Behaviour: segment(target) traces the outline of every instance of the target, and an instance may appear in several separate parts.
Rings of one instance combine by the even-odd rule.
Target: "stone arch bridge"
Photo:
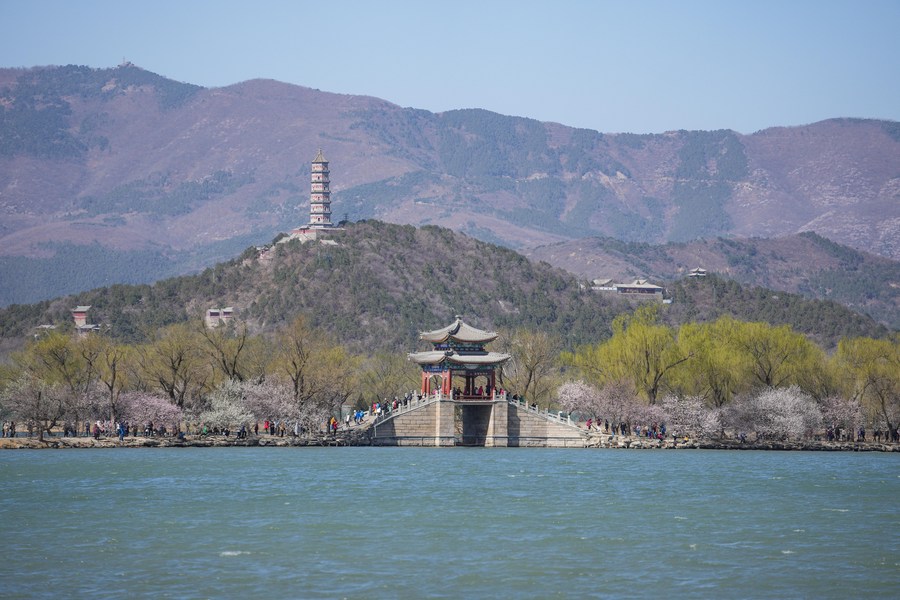
[[[513,400],[504,392],[498,392],[486,398],[474,399],[459,399],[439,392],[413,398],[378,416],[370,427],[370,440],[373,445],[394,446],[473,446],[496,447],[587,447],[588,433],[579,427],[563,414],[550,412],[528,405],[522,400]]]

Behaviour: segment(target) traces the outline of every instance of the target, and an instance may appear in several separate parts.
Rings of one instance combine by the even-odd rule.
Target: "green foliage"
[[[546,132],[543,124],[535,120],[505,116],[479,109],[449,111],[438,115],[438,152],[446,172],[457,177],[482,176],[523,178],[535,172],[546,172],[557,169],[558,161],[547,143]]]
[[[119,341],[142,342],[151,331],[196,318],[209,307],[234,306],[253,331],[270,331],[299,314],[306,315],[310,323],[357,352],[405,352],[419,348],[418,331],[446,325],[457,313],[481,328],[543,331],[558,337],[564,349],[608,338],[614,316],[633,307],[625,300],[586,290],[572,277],[543,263],[533,263],[518,253],[434,226],[412,227],[365,220],[330,236],[338,245],[292,241],[276,245],[261,262],[254,248],[247,249],[236,259],[191,275],[163,280],[151,285],[113,285],[34,307],[16,306],[0,311],[0,331],[6,337],[26,336],[39,324],[54,323],[63,326],[71,323],[70,308],[79,304],[92,305],[91,320],[109,327],[110,335]],[[796,295],[749,287],[711,275],[703,280],[678,281],[667,288],[674,301],[659,314],[672,327],[691,321],[712,321],[726,314],[745,320],[791,325],[795,330],[812,336],[828,349],[842,336],[884,337],[887,329],[834,303],[808,300]],[[602,240],[605,245],[652,259],[663,250],[653,246]],[[142,269],[134,263],[130,269],[139,274]],[[90,264],[87,259],[73,264]]]
[[[765,322],[774,325],[790,325],[794,330],[809,336],[828,349],[835,347],[840,337],[859,336],[882,338],[888,335],[888,329],[869,318],[854,312],[835,302],[808,299],[796,294],[774,291],[758,287],[744,287],[736,282],[711,275],[701,279],[681,280],[670,285],[667,290],[674,300],[666,319],[671,323],[683,323],[691,321],[709,322],[724,316],[731,316],[740,320]]]
[[[715,131],[680,131],[683,144],[678,153],[680,163],[675,173],[676,178],[726,181],[735,181],[746,177],[749,171],[747,160],[743,146],[735,133],[729,130],[719,130]]]
[[[43,247],[55,253],[53,257],[39,258],[0,256],[0,280],[17,284],[0,286],[0,305],[31,302],[39,298],[47,298],[109,284],[114,281],[124,283],[145,283],[177,271],[175,263],[158,250],[116,251],[96,243],[91,245],[77,245],[69,243],[44,244]]]
[[[673,221],[668,238],[677,241],[714,236],[728,230],[733,225],[724,208],[731,195],[731,183],[747,176],[748,162],[742,145],[734,132],[720,130],[708,132],[704,131],[680,132],[683,143],[678,153],[679,164],[675,172],[676,181],[673,190],[673,199],[679,209]]]
[[[388,208],[407,198],[411,193],[415,195],[415,190],[424,190],[437,180],[435,176],[423,170],[409,173],[396,177],[367,184],[358,185],[343,191],[333,198],[333,213],[348,213],[352,220],[361,220],[374,218],[380,208]],[[428,203],[433,199],[437,205],[437,199],[421,198],[419,202]]]
[[[217,171],[202,180],[183,182],[173,187],[167,176],[160,174],[115,188],[110,192],[101,196],[87,196],[75,200],[75,207],[79,209],[78,217],[91,216],[110,213],[124,213],[137,212],[159,217],[183,215],[188,213],[199,204],[231,194],[243,186],[253,182],[253,177],[248,174],[236,175],[229,171]]]
[[[44,158],[78,158],[83,156],[88,147],[96,145],[104,149],[107,139],[94,134],[97,123],[89,119],[81,123],[78,135],[72,132],[76,129],[70,121],[72,114],[69,98],[108,100],[134,87],[152,87],[163,110],[179,107],[202,87],[176,82],[127,64],[113,69],[92,69],[88,67],[71,65],[63,67],[41,68],[24,71],[14,86],[0,91],[0,155],[26,154]]]

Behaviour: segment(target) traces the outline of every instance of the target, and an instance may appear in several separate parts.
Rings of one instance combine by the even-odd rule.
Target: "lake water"
[[[515,598],[672,596],[684,598],[756,597],[900,597],[900,454],[850,453],[429,448],[176,448],[0,451],[0,596],[7,598],[73,597],[274,598]]]

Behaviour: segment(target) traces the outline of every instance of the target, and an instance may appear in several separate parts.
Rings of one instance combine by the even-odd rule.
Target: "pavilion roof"
[[[317,154],[315,158],[312,162],[315,163],[326,163],[328,162],[324,157],[323,153],[321,149],[319,149]]]
[[[438,344],[443,343],[450,339],[460,343],[487,343],[492,341],[498,337],[497,332],[489,332],[475,328],[465,323],[460,316],[457,316],[455,321],[446,327],[437,330],[420,333],[420,338],[434,344]]]
[[[510,357],[510,355],[501,353],[491,352],[480,354],[460,354],[453,350],[447,351],[430,351],[408,354],[409,359],[421,365],[437,365],[445,362],[456,365],[474,365],[478,366],[499,365],[505,363]]]

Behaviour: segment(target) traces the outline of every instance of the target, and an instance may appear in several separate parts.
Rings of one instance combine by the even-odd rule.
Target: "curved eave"
[[[447,357],[444,351],[431,351],[429,352],[412,353],[408,354],[408,359],[421,365],[435,365],[440,363]]]
[[[438,365],[444,363],[454,366],[464,366],[468,365],[483,366],[495,366],[503,364],[510,359],[510,355],[491,352],[485,354],[473,355],[461,355],[453,352],[433,351],[413,353],[408,354],[408,359],[421,365]]]
[[[458,365],[476,365],[481,366],[496,365],[500,365],[509,360],[510,356],[505,354],[493,353],[489,353],[485,355],[478,355],[474,356],[468,355],[459,355],[455,354],[447,357],[447,362]]]
[[[463,322],[461,318],[457,318],[453,323],[443,328],[437,330],[420,333],[420,339],[436,344],[444,343],[450,339],[460,343],[487,343],[495,340],[499,335],[495,332],[489,332],[475,328]]]

